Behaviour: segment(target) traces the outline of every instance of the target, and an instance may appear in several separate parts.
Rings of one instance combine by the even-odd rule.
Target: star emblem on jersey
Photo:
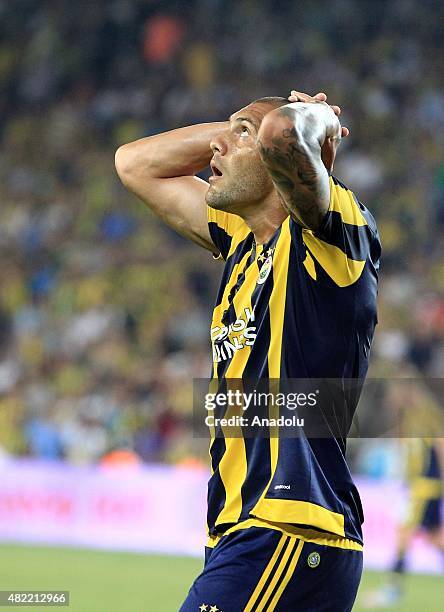
[[[259,256],[258,254],[257,261],[258,261],[262,263],[265,259],[264,255],[262,252]]]
[[[310,568],[315,568],[319,566],[320,562],[320,554],[316,552],[313,552],[309,554],[307,559],[307,563]]]
[[[208,605],[206,604],[202,604],[199,608],[200,612],[207,612],[208,610]]]
[[[273,260],[272,255],[272,254],[268,256],[263,264],[260,269],[259,275],[257,280],[257,284],[263,284],[267,279],[272,269]]]

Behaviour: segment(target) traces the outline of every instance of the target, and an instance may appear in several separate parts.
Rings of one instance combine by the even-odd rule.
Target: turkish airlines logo
[[[255,325],[250,324],[255,321],[254,311],[249,308],[245,308],[243,313],[236,320],[236,321],[228,326],[215,326],[211,328],[211,336],[213,351],[213,361],[218,363],[232,357],[238,351],[243,349],[247,346],[253,346],[257,333]]]

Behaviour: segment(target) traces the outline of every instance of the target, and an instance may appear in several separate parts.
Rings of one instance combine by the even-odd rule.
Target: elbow
[[[115,154],[115,165],[116,171],[120,179],[124,182],[124,178],[126,174],[130,171],[129,156],[127,152],[127,145],[123,145],[118,148]]]
[[[132,154],[130,145],[126,144],[119,147],[115,154],[115,165],[116,171],[119,177],[123,184],[127,185],[129,183],[131,175],[134,170],[135,162],[133,154]]]
[[[155,178],[159,176],[159,148],[152,144],[148,146],[146,142],[142,147],[140,141],[136,141],[120,146],[115,153],[115,168],[120,179],[125,186],[131,188],[132,185],[137,183],[141,180],[146,180],[150,178]]]

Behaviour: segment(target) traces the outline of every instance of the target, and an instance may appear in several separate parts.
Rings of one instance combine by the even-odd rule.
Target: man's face
[[[235,113],[230,118],[230,127],[215,138],[210,144],[213,154],[210,164],[213,174],[209,179],[210,185],[206,195],[207,204],[213,208],[239,214],[244,208],[262,200],[273,190],[273,183],[260,157],[256,142],[257,134],[263,117],[274,107],[269,104],[255,102]]]

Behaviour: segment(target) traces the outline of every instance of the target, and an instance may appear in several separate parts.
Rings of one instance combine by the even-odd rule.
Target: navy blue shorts
[[[298,611],[311,612],[346,612],[352,609],[362,574],[362,551],[346,549],[303,541],[296,536],[284,534],[277,530],[259,527],[249,527],[224,536],[214,548],[206,550],[205,567],[194,582],[179,612],[268,612],[272,611],[293,612]]]

